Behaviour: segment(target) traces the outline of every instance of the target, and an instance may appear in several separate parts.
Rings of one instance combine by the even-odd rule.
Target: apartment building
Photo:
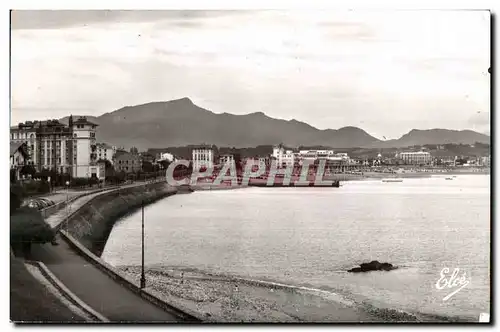
[[[219,165],[223,166],[224,165],[227,163],[233,163],[234,161],[234,155],[230,154],[224,154],[219,156]]]
[[[209,145],[199,145],[192,148],[192,154],[193,170],[198,170],[203,167],[208,168],[213,168],[214,154],[213,147]]]
[[[273,146],[273,152],[272,156],[277,162],[279,167],[285,167],[289,165],[294,165],[297,160],[296,155],[293,150],[285,150],[284,146],[282,144],[278,144],[280,145]]]
[[[420,151],[416,152],[403,152],[399,153],[398,158],[402,160],[405,164],[418,165],[427,165],[431,163],[432,161],[432,157],[430,153],[428,152],[423,151]]]
[[[10,138],[12,143],[25,143],[27,148],[29,158],[33,163],[34,167],[39,171],[43,169],[51,169],[61,173],[68,173],[75,177],[89,177],[94,176],[98,177],[99,172],[97,163],[95,136],[97,125],[89,121],[84,117],[80,117],[74,121],[71,115],[67,126],[57,120],[35,121],[27,121],[10,128]]]
[[[112,165],[114,162],[113,157],[116,150],[116,147],[114,147],[105,143],[97,143],[96,146],[97,159],[100,160],[108,160]]]
[[[123,151],[119,153],[115,156],[114,165],[115,170],[119,172],[134,173],[140,171],[142,168],[142,163],[141,158],[139,154],[131,153]]]

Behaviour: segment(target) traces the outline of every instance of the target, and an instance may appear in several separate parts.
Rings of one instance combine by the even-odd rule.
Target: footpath
[[[178,317],[160,308],[118,283],[77,253],[58,234],[57,239],[59,245],[55,246],[48,244],[33,246],[31,259],[43,262],[54,275],[71,291],[89,306],[113,322],[182,322]],[[47,222],[53,227],[61,223],[68,212],[64,209],[47,218]],[[74,211],[94,197],[102,192],[77,198],[71,205],[71,211]],[[121,187],[123,188],[140,185],[140,183]]]

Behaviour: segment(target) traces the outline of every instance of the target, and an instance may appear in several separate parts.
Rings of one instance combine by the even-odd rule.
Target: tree
[[[21,168],[20,173],[20,175],[24,175],[25,176],[30,175],[32,177],[36,174],[36,170],[34,166],[32,165],[25,165]]]
[[[10,237],[11,245],[15,251],[22,250],[24,257],[30,256],[31,244],[38,243],[42,244],[54,241],[55,233],[52,229],[44,220],[41,214],[37,209],[27,207],[23,207],[16,210],[16,211],[10,218]]]
[[[10,188],[10,213],[12,214],[21,206],[23,199],[24,195],[23,188],[19,185],[11,185]]]
[[[143,161],[142,164],[142,171],[148,173],[149,173],[154,171],[153,164],[151,162],[147,161]]]
[[[166,168],[167,170],[171,162],[167,160],[162,160],[158,162],[158,163],[162,169],[166,170]]]
[[[105,169],[107,175],[109,171],[114,171],[114,168],[111,162],[107,159],[100,159],[99,158],[98,163],[104,163],[105,165]]]

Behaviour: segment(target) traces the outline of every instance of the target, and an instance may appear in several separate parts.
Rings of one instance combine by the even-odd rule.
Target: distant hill
[[[392,140],[383,142],[382,146],[387,147],[402,147],[418,145],[435,144],[446,144],[450,143],[457,144],[473,144],[477,142],[482,143],[490,143],[490,136],[470,130],[465,130],[457,131],[459,130],[438,129],[420,130],[414,129],[397,140]]]
[[[252,147],[282,143],[288,147],[311,146],[327,146],[333,148],[402,146],[421,144],[466,143],[471,144],[475,142],[489,142],[489,136],[470,131],[462,131],[458,132],[441,129],[431,135],[427,135],[423,131],[413,130],[398,140],[382,141],[370,135],[362,129],[355,127],[344,127],[336,130],[332,129],[320,130],[306,123],[295,120],[285,120],[272,118],[260,112],[243,115],[236,115],[227,113],[217,114],[196,105],[188,98],[163,102],[157,102],[125,107],[98,117],[88,117],[89,120],[99,124],[97,135],[98,141],[128,148],[134,146],[141,150],[206,143],[229,147]],[[68,116],[60,120],[67,123]]]

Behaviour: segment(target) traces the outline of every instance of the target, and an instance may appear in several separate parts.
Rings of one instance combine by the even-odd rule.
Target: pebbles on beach
[[[149,268],[146,273],[147,287],[165,301],[182,309],[197,313],[208,321],[219,322],[290,322],[361,321],[376,321],[377,318],[341,303],[333,301],[308,291],[297,289],[288,289],[278,286],[264,286],[252,281],[244,282],[235,278],[219,276],[206,275],[202,273],[187,271],[179,271],[163,268]],[[138,281],[140,277],[140,267],[122,267],[121,269],[129,274]]]

